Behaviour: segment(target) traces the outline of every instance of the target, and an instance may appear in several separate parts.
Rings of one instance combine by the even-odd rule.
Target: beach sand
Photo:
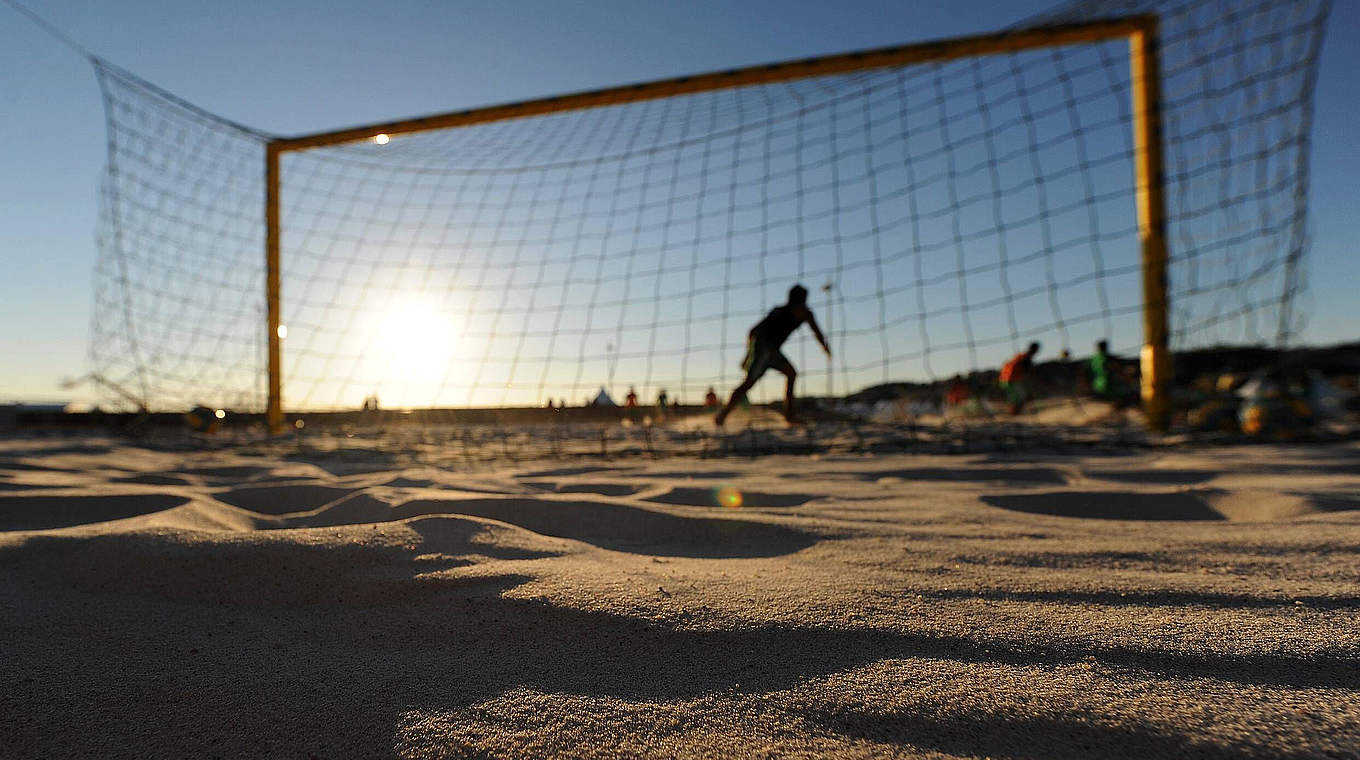
[[[13,437],[0,441],[0,757],[428,758],[625,757],[1360,757],[1360,447],[1353,443],[1130,450],[1114,454],[859,455],[565,459],[438,468],[391,453],[340,456],[247,446],[195,451],[149,450],[111,439]]]

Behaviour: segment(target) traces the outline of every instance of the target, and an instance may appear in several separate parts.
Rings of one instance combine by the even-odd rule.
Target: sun
[[[396,299],[384,310],[376,314],[371,322],[368,351],[369,370],[386,404],[402,406],[423,406],[433,403],[448,372],[459,335],[456,318],[432,299],[416,297]]]

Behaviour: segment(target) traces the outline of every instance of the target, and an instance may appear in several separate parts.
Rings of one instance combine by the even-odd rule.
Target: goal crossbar
[[[1098,21],[937,40],[700,74],[425,116],[272,140],[275,150],[283,152],[369,140],[379,134],[394,136],[604,106],[609,106],[722,89],[772,83],[872,69],[949,61],[955,59],[1124,38],[1156,30],[1155,15],[1146,14]]]
[[[747,86],[766,84],[880,68],[930,63],[1127,38],[1130,48],[1136,205],[1142,260],[1144,338],[1141,358],[1143,402],[1150,428],[1163,431],[1167,426],[1170,371],[1167,314],[1167,252],[1157,15],[1140,15],[976,35],[735,69],[360,126],[272,140],[265,145],[266,299],[268,362],[268,425],[273,434],[284,431],[282,396],[281,226],[280,158],[284,153],[370,140],[380,135],[394,136]]]

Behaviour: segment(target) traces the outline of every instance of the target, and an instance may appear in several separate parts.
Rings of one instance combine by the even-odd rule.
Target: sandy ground
[[[217,451],[151,451],[104,439],[0,439],[0,757],[34,757],[1009,757],[1360,757],[1360,446],[1347,444],[1145,450],[1100,456],[1008,454],[575,459],[468,467],[429,467],[386,452],[345,456],[244,447]]]

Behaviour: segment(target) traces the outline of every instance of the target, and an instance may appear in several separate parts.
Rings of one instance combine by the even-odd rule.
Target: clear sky
[[[402,0],[378,4],[344,0],[280,2],[195,0],[28,0],[27,5],[97,54],[217,114],[273,133],[292,134],[752,64],[994,30],[1051,7],[1051,0],[972,0],[740,2],[449,2]],[[97,185],[104,160],[104,122],[99,94],[89,64],[0,3],[0,245],[0,401],[81,398],[57,383],[84,370],[90,315]],[[1360,67],[1360,4],[1344,0],[1334,6],[1320,69],[1314,142],[1307,342],[1327,342],[1360,338],[1360,265],[1355,258],[1356,177],[1360,175],[1360,150],[1351,133],[1360,116],[1351,81]]]

